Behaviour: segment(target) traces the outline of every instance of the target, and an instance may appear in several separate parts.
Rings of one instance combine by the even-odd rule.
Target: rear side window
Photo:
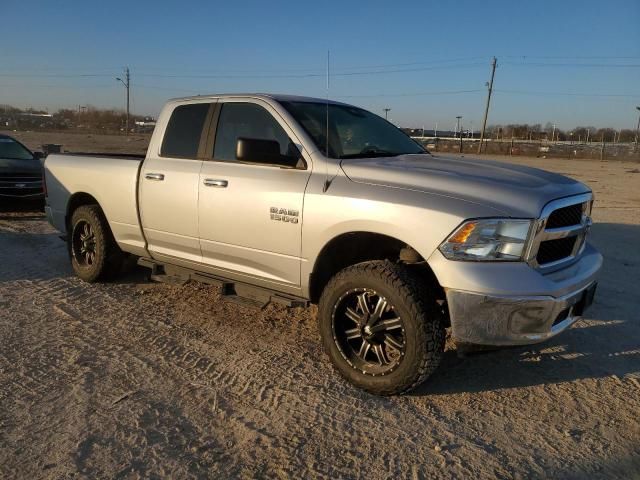
[[[216,131],[214,160],[236,160],[236,149],[238,138],[242,137],[256,139],[277,141],[280,147],[280,155],[290,154],[291,142],[287,134],[269,112],[262,107],[252,103],[235,103],[231,102],[223,104]]]
[[[161,150],[161,155],[166,157],[189,158],[197,158],[200,142],[210,105],[207,103],[198,103],[178,106],[173,111],[165,132]]]

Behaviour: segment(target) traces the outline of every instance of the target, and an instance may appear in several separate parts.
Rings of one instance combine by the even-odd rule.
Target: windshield
[[[33,156],[29,150],[28,150],[22,145],[13,139],[8,137],[4,137],[0,136],[0,158],[8,159],[31,160],[33,159]]]
[[[354,158],[365,158],[426,153],[425,149],[400,130],[387,121],[376,115],[363,109],[351,106],[311,102],[294,102],[280,102],[284,107],[301,125],[310,136],[319,150],[328,157],[341,159]],[[328,110],[329,138],[327,156],[327,112]]]

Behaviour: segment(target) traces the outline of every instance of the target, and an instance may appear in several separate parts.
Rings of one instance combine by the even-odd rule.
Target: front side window
[[[197,158],[201,138],[204,126],[210,106],[208,103],[199,103],[178,106],[173,111],[165,132],[161,150],[161,155],[165,157],[186,158]]]
[[[13,139],[8,137],[4,137],[0,136],[0,159],[32,160],[33,156],[29,150],[28,150],[18,142]]]
[[[389,122],[374,114],[363,109],[347,105],[321,103],[317,102],[280,102],[306,131],[310,135],[316,146],[322,153],[332,158],[364,158],[425,153],[424,148],[414,141],[404,133]],[[327,124],[328,122],[329,137],[327,143]]]
[[[220,160],[233,161],[237,160],[236,153],[237,144],[239,138],[276,141],[280,149],[280,154],[284,157],[295,154],[293,150],[295,147],[284,130],[267,110],[258,105],[250,103],[240,103],[230,102],[222,105],[216,133],[214,152],[214,160]]]

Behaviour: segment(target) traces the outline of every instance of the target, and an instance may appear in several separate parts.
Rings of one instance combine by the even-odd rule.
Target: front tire
[[[110,230],[108,223],[101,210],[97,205],[85,205],[76,209],[72,214],[69,237],[68,241],[72,267],[77,276],[83,280],[91,283],[111,277],[121,270],[124,255],[117,245]]]
[[[319,328],[324,347],[337,370],[352,384],[373,394],[390,395],[405,393],[413,389],[429,377],[438,367],[444,350],[445,332],[441,315],[435,302],[405,266],[385,261],[371,261],[348,267],[336,274],[323,291],[318,308]]]

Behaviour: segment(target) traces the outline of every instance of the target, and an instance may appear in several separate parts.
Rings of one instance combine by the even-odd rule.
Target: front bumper
[[[522,297],[502,297],[451,290],[447,290],[447,299],[452,322],[453,336],[460,342],[484,345],[518,345],[536,343],[546,340],[562,332],[580,319],[584,312],[592,303],[597,283],[593,283],[568,295],[558,298],[538,296]]]
[[[577,321],[592,302],[598,273],[602,264],[602,256],[591,245],[587,245],[582,255],[572,265],[549,274],[543,274],[523,263],[454,262],[441,258],[430,258],[430,264],[446,292],[453,337],[459,342],[495,346],[520,345],[540,342],[559,334]]]

